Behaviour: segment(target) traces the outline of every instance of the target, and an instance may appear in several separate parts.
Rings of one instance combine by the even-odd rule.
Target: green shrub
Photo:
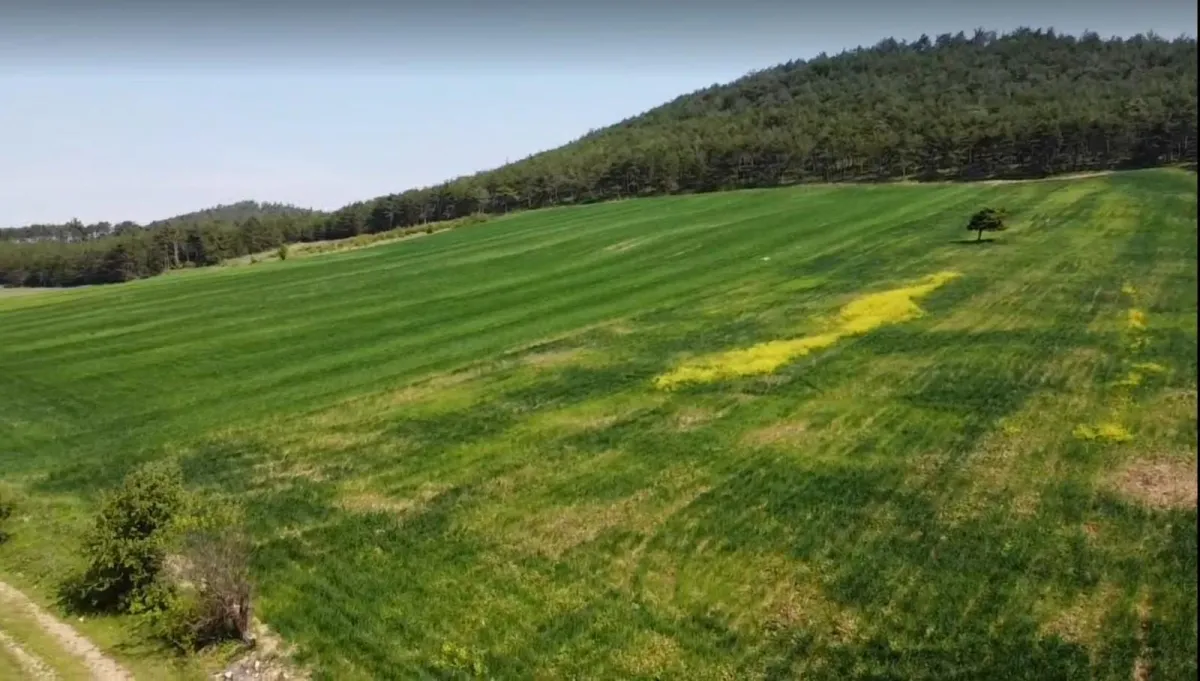
[[[434,228],[432,225],[428,225],[423,230],[426,235],[431,234],[434,232]]]
[[[129,611],[149,594],[145,591],[154,584],[164,561],[172,523],[187,503],[180,469],[172,462],[157,462],[142,466],[129,474],[118,489],[105,495],[93,526],[82,542],[85,564],[83,571],[68,579],[63,588],[65,598],[79,610]]]
[[[195,590],[169,588],[165,586],[159,589],[161,597],[155,607],[147,608],[144,613],[149,633],[183,652],[192,652],[203,648],[205,644],[203,633],[198,630],[194,623],[199,617],[200,608]]]
[[[249,571],[251,544],[242,531],[241,512],[236,506],[187,493],[179,467],[170,461],[146,464],[130,473],[118,489],[104,497],[94,526],[83,543],[86,568],[66,581],[62,591],[68,604],[80,610],[122,612],[143,617],[157,636],[182,649],[194,650],[228,639],[250,642],[252,592]]]
[[[289,248],[286,243],[280,245],[277,251],[277,255],[279,260],[284,261],[288,258],[289,252]]]

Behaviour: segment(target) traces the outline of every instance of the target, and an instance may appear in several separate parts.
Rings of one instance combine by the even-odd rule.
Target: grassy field
[[[12,541],[0,549],[0,578],[43,594],[67,565],[94,495],[142,460],[178,456],[192,484],[245,502],[258,540],[259,613],[325,678],[1030,679],[1196,679],[1197,236],[1195,174],[1162,169],[1074,180],[980,185],[813,187],[660,198],[532,212],[379,248],[237,268],[219,268],[76,292],[0,298],[0,475],[25,498]],[[970,214],[985,205],[1009,209],[1012,228],[979,245],[964,228]]]

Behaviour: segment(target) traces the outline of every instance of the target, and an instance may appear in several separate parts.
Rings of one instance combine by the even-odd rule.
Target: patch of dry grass
[[[1197,463],[1194,456],[1190,459],[1143,459],[1130,462],[1109,479],[1109,484],[1122,495],[1143,505],[1157,509],[1195,509],[1197,505]]]
[[[410,497],[398,497],[382,493],[369,487],[369,483],[358,479],[352,483],[343,486],[338,496],[338,504],[341,509],[356,513],[386,513],[402,515],[418,511],[435,498],[450,488],[446,485],[429,483],[424,484]]]
[[[573,549],[594,540],[607,530],[618,528],[635,532],[648,537],[667,519],[684,509],[711,488],[688,471],[675,470],[662,474],[653,486],[642,489],[631,495],[609,502],[586,502],[565,506],[555,506],[531,512],[504,530],[507,542],[517,550],[556,559]]]
[[[617,653],[618,663],[628,674],[641,677],[661,678],[663,674],[674,675],[681,673],[682,662],[681,651],[677,642],[672,638],[657,632],[639,632],[633,643],[627,648]]]
[[[748,431],[742,438],[743,443],[752,446],[765,446],[777,444],[794,444],[803,441],[808,430],[808,424],[803,421],[782,421]]]
[[[656,408],[665,402],[665,398],[659,395],[639,393],[621,393],[609,397],[593,400],[551,411],[543,412],[534,415],[514,430],[523,433],[553,433],[564,434],[592,430],[601,430],[617,423],[634,417],[640,413]]]
[[[675,413],[672,419],[672,424],[675,430],[682,432],[689,432],[700,428],[721,417],[723,412],[710,408],[695,406],[690,406],[681,409]]]
[[[328,471],[317,462],[305,459],[299,460],[292,458],[269,458],[257,463],[254,467],[253,478],[256,484],[264,487],[276,485],[293,480],[305,480],[313,482],[321,482],[328,479]]]
[[[1043,635],[1055,635],[1066,641],[1084,646],[1093,652],[1099,645],[1105,618],[1124,601],[1121,590],[1115,583],[1103,582],[1093,590],[1081,594],[1067,603],[1053,602],[1045,603],[1040,606],[1044,620],[1040,628]]]
[[[605,356],[596,349],[587,347],[573,347],[560,349],[534,352],[520,356],[519,361],[522,365],[541,370],[559,368],[569,366],[586,366],[591,367],[602,366],[606,360]]]

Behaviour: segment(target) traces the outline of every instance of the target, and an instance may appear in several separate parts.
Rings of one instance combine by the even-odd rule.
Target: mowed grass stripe
[[[355,318],[325,320],[309,328],[309,335],[320,348],[327,342],[332,328],[338,328],[340,338],[350,337],[351,344],[378,343],[388,341],[403,343],[407,338],[404,333],[419,332],[424,327],[433,327],[438,333],[453,333],[455,329],[445,325],[454,318],[468,318],[470,326],[458,333],[465,335],[479,333],[479,319],[495,322],[494,317],[480,316],[490,308],[516,311],[510,314],[535,316],[541,311],[514,304],[529,298],[528,289],[524,286],[511,288],[512,299],[507,299],[492,292],[470,291],[468,299],[480,302],[477,306],[463,309],[444,304],[451,301],[437,300],[427,306],[432,310],[449,309],[447,313],[439,315],[435,313],[401,315],[407,306],[402,303],[396,303],[399,324],[391,327],[385,319],[376,319],[374,324],[352,324],[357,321],[370,319],[383,313],[382,308],[355,313]],[[695,279],[684,276],[684,267],[698,273],[708,270],[712,273],[721,273],[721,265],[712,258],[732,260],[758,252],[771,252],[773,245],[759,244],[760,234],[773,234],[767,230],[759,230],[759,234],[741,235],[740,248],[705,248],[709,258],[698,263],[687,261],[673,268],[668,264],[659,265],[647,275],[643,275],[641,289],[656,288],[659,296],[669,299],[675,292],[670,288],[662,289],[659,284],[681,282],[696,288]],[[130,349],[129,353],[138,355],[136,360],[121,358],[121,362],[113,362],[111,357],[104,357],[106,365],[118,367],[111,370],[117,373],[160,364],[172,357],[158,357],[154,348],[166,347],[175,358],[186,356],[190,352],[195,356],[204,357],[203,341],[165,345],[162,338],[152,345]],[[612,276],[607,272],[580,268],[577,278],[546,277],[542,283],[547,286],[574,292],[574,296],[557,304],[558,309],[571,309],[581,307],[577,299],[584,296],[596,297],[596,283]],[[290,355],[309,354],[303,346],[305,341],[296,328],[272,327],[266,319],[254,323],[267,328],[260,335],[267,336],[264,340],[252,345],[248,343],[239,348],[239,358],[244,356],[248,366],[262,363],[253,353],[260,348],[270,349],[279,347],[276,337],[283,333],[289,334],[290,341],[285,351]],[[416,335],[409,343],[416,346],[447,341],[446,337],[432,337]],[[354,338],[354,329],[364,327],[370,330],[371,336],[365,339]],[[620,300],[628,300],[628,294],[639,290],[615,291]],[[62,376],[64,380],[79,381],[87,376],[73,375]],[[68,355],[81,370],[88,365],[79,363],[81,358]],[[226,370],[242,371],[247,367],[225,366]],[[555,309],[551,309],[546,317],[554,320]],[[797,237],[783,235],[782,239],[803,238],[802,234]],[[345,330],[338,327],[344,323],[351,326]],[[320,370],[318,366],[305,369],[311,371]],[[404,322],[408,318],[414,318],[417,322]],[[608,292],[606,297],[613,298],[612,292]],[[404,346],[400,345],[395,348],[402,351]],[[729,239],[728,235],[717,235]],[[630,282],[639,281],[631,277]],[[103,352],[97,348],[94,353]],[[785,215],[784,220],[791,219]]]
[[[409,304],[429,305],[460,299],[474,299],[481,295],[515,289],[550,274],[538,268],[553,265],[576,268],[558,248],[538,261],[521,260],[523,278],[510,283],[511,279],[495,277],[482,280],[469,275],[471,271],[448,267],[439,260],[447,253],[475,250],[470,240],[454,239],[460,234],[439,234],[438,238],[452,243],[429,252],[425,245],[432,241],[405,243],[403,253],[381,252],[361,255],[364,251],[322,256],[318,270],[333,269],[341,274],[324,276],[305,270],[277,269],[270,272],[269,278],[278,282],[253,285],[257,297],[281,288],[287,294],[280,302],[301,302],[314,297],[318,300],[307,302],[318,317],[331,310],[344,310],[346,306],[336,299],[329,300],[327,284],[340,278],[350,278],[363,284],[344,288],[365,306],[374,303],[401,308]],[[133,316],[145,316],[147,311],[156,319],[161,319],[163,302],[154,297],[144,304],[123,305],[121,311]],[[633,226],[640,229],[655,222],[661,231],[673,228],[668,220],[687,220],[692,215],[675,216],[653,213],[649,216],[640,216]],[[474,284],[464,290],[456,289],[449,295],[435,298],[422,289],[446,280],[448,272],[451,282]],[[553,232],[566,231],[569,236],[561,241],[578,241],[589,238],[595,228],[591,223],[576,229],[573,223],[570,228],[554,227]],[[71,335],[67,329],[38,328],[35,335],[42,342],[57,343]],[[599,222],[610,230],[613,226],[626,227],[625,223],[611,220],[602,210],[599,216],[592,216],[588,223]],[[90,316],[85,313],[64,316],[63,321],[73,325],[90,324]],[[237,317],[231,320],[217,319],[213,322],[231,330],[248,324]],[[523,246],[522,251],[543,250],[546,245],[538,238],[531,238],[532,246]],[[180,323],[205,318],[206,310],[194,312],[194,317],[172,317]],[[274,310],[264,309],[263,314],[287,315],[285,307]],[[159,285],[168,279],[137,282],[137,286]],[[240,279],[223,284],[241,289]],[[434,264],[418,268],[418,262],[432,260]],[[370,261],[389,256],[381,266]],[[593,213],[608,206],[597,206],[586,209]],[[497,221],[502,232],[509,222]],[[46,331],[54,331],[53,339],[44,337]],[[193,296],[211,295],[210,289]],[[189,301],[172,299],[170,303],[185,303]],[[288,293],[287,287],[297,287],[296,292]],[[21,327],[10,321],[15,332]],[[301,264],[311,268],[313,260]],[[706,229],[714,226],[711,222],[702,226]],[[569,223],[581,222],[577,217]],[[428,279],[435,274],[432,284]]]
[[[400,314],[409,311],[403,303],[396,304],[399,325],[389,327],[384,320],[376,320],[373,325],[356,324],[370,319],[385,312],[382,307],[354,313],[353,317],[333,318],[307,327],[308,332],[319,339],[327,338],[330,329],[347,323],[352,329],[367,326],[373,335],[366,341],[375,342],[388,339],[392,333],[401,340],[404,333],[419,331],[424,327],[434,327],[440,330],[446,322],[458,317],[470,317],[473,324],[487,308],[515,309],[514,303],[528,296],[527,287],[523,284],[511,288],[511,301],[493,291],[471,291],[459,301],[438,299],[428,306],[432,309],[451,309],[443,315],[419,314],[423,310],[413,310],[414,314]],[[576,307],[579,297],[586,295],[597,297],[592,291],[596,283],[613,275],[604,271],[596,272],[587,268],[580,268],[575,278],[554,276],[546,278],[540,283],[574,292],[574,299],[568,298],[558,305]],[[652,287],[667,298],[676,292],[672,289],[664,289],[658,284],[681,281],[694,288],[699,287],[682,267],[672,268],[669,263],[655,263],[656,269],[649,275],[627,280],[641,285],[636,289],[617,292],[620,298],[625,299],[627,294]],[[718,249],[715,243],[708,253],[733,261],[745,254],[773,251],[775,244],[762,245],[749,234],[744,240],[748,244],[741,249]],[[251,352],[258,347],[277,347],[273,337],[280,333],[289,333],[291,338],[303,338],[298,334],[302,327],[273,327],[265,319],[259,324],[268,328],[264,331],[248,337],[265,336],[264,340],[254,345],[247,344],[244,350]],[[698,272],[708,269],[715,273],[722,273],[722,265],[711,260],[698,263],[685,261],[688,269]],[[178,356],[194,350],[199,352],[202,348],[183,345],[171,346],[171,351]],[[485,301],[474,307],[463,308],[446,304],[453,302],[465,302],[470,300]],[[162,360],[146,354],[142,361],[151,364]],[[518,309],[517,314],[537,314],[538,310]],[[134,352],[142,353],[145,348],[137,348]],[[417,338],[417,343],[425,342],[425,338]],[[122,368],[127,367],[129,362],[122,362]],[[81,358],[72,357],[76,362]],[[404,321],[410,318],[417,321]]]

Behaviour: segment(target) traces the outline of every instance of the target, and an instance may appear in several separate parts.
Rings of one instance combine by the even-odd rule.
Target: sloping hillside
[[[1152,36],[1104,40],[1095,35],[1066,36],[1039,30],[1024,30],[1002,37],[983,31],[905,42],[888,39],[871,48],[784,64],[688,95],[555,150],[468,177],[352,204],[330,215],[281,215],[269,220],[244,221],[227,213],[169,232],[139,233],[91,244],[0,245],[0,281],[11,286],[62,286],[120,281],[157,274],[176,267],[202,266],[276,247],[281,243],[339,238],[386,231],[470,215],[648,195],[819,182],[1042,176],[1055,173],[1168,164],[1196,159],[1197,52],[1195,39],[1165,40]]]
[[[775,66],[733,82],[693,93],[557,149],[506,166],[425,190],[395,195],[350,208],[340,218],[359,210],[367,229],[396,222],[447,217],[478,209],[494,211],[651,194],[766,186],[808,181],[1020,177],[1196,159],[1197,48],[1193,38],[1168,41],[1152,36],[1104,40],[1093,34],[1076,37],[1038,30],[1023,30],[1001,37],[982,31],[903,43],[888,38],[874,47]]]
[[[1074,681],[1196,678],[1197,217],[1195,175],[1173,168],[1034,182],[802,187],[665,197],[521,213],[388,246],[99,287],[0,298],[0,478],[21,502],[0,552],[0,578],[34,594],[52,594],[78,556],[98,496],[138,462],[178,458],[192,487],[243,503],[254,542],[259,616],[300,649],[322,679],[725,679]],[[978,243],[965,226],[984,205],[1008,210],[1010,229]],[[106,647],[123,663],[139,646]]]

